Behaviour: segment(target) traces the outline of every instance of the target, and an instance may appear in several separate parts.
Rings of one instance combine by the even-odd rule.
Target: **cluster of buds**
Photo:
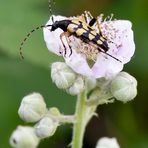
[[[10,144],[15,148],[36,148],[38,145],[41,139],[47,138],[53,136],[56,131],[58,127],[60,124],[70,122],[68,123],[74,122],[74,117],[72,116],[66,116],[60,113],[60,111],[56,108],[55,107],[48,109],[44,100],[44,99],[41,94],[37,93],[33,93],[29,95],[28,95],[23,98],[20,106],[18,112],[20,118],[26,122],[31,123],[35,123],[35,125],[33,127],[29,126],[18,126],[14,132],[12,134],[10,138]]]
[[[91,114],[94,115],[94,110],[92,110],[92,107],[97,106],[101,104],[110,103],[114,102],[115,99],[123,102],[127,102],[132,100],[136,96],[137,92],[137,83],[136,79],[132,76],[125,72],[121,72],[112,79],[95,79],[88,77],[82,76],[76,73],[68,66],[62,62],[57,62],[52,64],[51,69],[51,78],[58,88],[63,89],[68,93],[72,95],[78,95],[82,90],[86,89],[89,94],[89,99],[85,103],[92,112],[89,112],[90,116],[88,114],[87,118],[91,118]],[[12,134],[10,141],[11,145],[15,148],[24,148],[28,147],[33,148],[37,147],[41,139],[47,138],[52,136],[55,132],[58,126],[64,123],[75,123],[76,121],[74,114],[70,116],[61,114],[59,110],[55,107],[48,109],[46,104],[42,95],[38,93],[33,93],[28,95],[23,98],[19,108],[18,113],[21,119],[29,123],[36,123],[34,127],[24,126],[18,126],[16,130]]]
[[[68,93],[72,95],[78,95],[82,90],[87,89],[88,94],[91,90],[91,94],[87,102],[88,105],[92,103],[95,105],[97,102],[95,101],[98,101],[98,105],[101,104],[112,102],[114,100],[111,98],[115,98],[116,100],[124,102],[124,103],[130,101],[135,98],[135,97],[137,94],[137,82],[135,78],[129,74],[125,72],[121,72],[117,74],[114,78],[110,79],[95,79],[91,77],[88,77],[82,76],[76,73],[68,66],[63,62],[55,62],[57,63],[53,63],[51,67],[51,78],[58,88],[63,89]]]

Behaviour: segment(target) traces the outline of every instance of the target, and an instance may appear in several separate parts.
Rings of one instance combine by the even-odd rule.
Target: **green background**
[[[48,0],[27,0],[23,1],[17,0],[0,0],[0,148],[9,148],[9,137],[17,125],[27,125],[19,119],[17,112],[20,103],[23,96],[35,91],[36,92],[40,92],[44,97],[49,107],[56,106],[64,113],[70,114],[74,112],[75,98],[68,95],[62,91],[57,89],[50,79],[50,65],[53,61],[62,60],[55,55],[48,52],[43,39],[42,30],[35,32],[24,46],[24,52],[25,60],[21,60],[19,56],[19,45],[26,34],[33,28],[42,24],[45,24],[49,17]],[[134,101],[125,104],[118,102],[111,104],[102,106],[98,108],[99,118],[94,118],[89,124],[85,133],[84,148],[94,148],[97,140],[102,136],[117,137],[118,140],[122,148],[148,148],[148,76],[148,16],[148,0],[74,0],[76,1],[68,0],[56,0],[56,4],[53,8],[54,13],[67,16],[80,14],[85,10],[89,10],[95,16],[96,16],[103,12],[106,16],[114,13],[116,19],[128,19],[133,23],[133,27],[135,38],[136,48],[136,52],[131,62],[125,66],[124,70],[135,76],[138,81],[138,95]],[[70,143],[72,126],[66,125],[59,128],[56,134],[52,137],[43,141],[39,146],[40,148],[49,147],[57,148],[61,147],[65,148]]]

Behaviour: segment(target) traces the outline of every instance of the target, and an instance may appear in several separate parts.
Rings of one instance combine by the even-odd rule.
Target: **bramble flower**
[[[69,37],[68,38],[69,42],[67,44],[66,40],[63,36],[63,40],[65,44],[67,51],[66,49],[67,54],[65,56],[64,53],[64,47],[63,47],[60,39],[60,35],[63,31],[60,29],[56,29],[55,31],[51,32],[50,33],[49,28],[44,28],[44,39],[49,50],[50,51],[58,55],[62,55],[65,60],[66,64],[72,68],[75,72],[85,76],[88,76],[96,78],[106,77],[112,77],[118,73],[123,69],[124,64],[125,64],[130,61],[130,60],[133,55],[135,50],[135,46],[133,36],[132,25],[130,21],[126,20],[104,20],[103,22],[103,18],[101,14],[98,18],[99,23],[102,34],[107,40],[108,45],[109,49],[108,53],[123,62],[120,62],[109,56],[105,54],[98,51],[95,47],[84,42],[73,35]],[[67,19],[72,19],[77,17],[69,17],[69,18],[62,16],[52,16],[54,17],[54,21],[57,21]],[[69,56],[70,52],[70,50],[68,46],[68,44],[71,46],[72,50],[72,55]],[[51,17],[47,23],[48,24],[53,24]],[[98,30],[98,26],[96,24],[96,30]],[[92,63],[93,61],[93,64],[89,64]]]

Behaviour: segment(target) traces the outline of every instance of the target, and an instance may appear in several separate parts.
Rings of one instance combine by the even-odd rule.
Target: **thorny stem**
[[[73,133],[72,144],[72,148],[82,148],[83,143],[83,139],[85,130],[85,127],[87,123],[86,123],[87,121],[85,120],[86,112],[86,90],[83,90],[78,96],[77,101],[75,114],[76,118],[76,123],[74,124]]]

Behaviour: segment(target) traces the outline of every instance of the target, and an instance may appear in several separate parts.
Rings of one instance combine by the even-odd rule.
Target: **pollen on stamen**
[[[80,54],[84,56],[85,56],[86,59],[90,61],[90,60],[94,62],[95,63],[99,52],[96,46],[93,46],[84,42],[79,39],[74,37],[70,37],[69,39],[70,39],[69,45],[70,45],[73,51],[75,51]]]

